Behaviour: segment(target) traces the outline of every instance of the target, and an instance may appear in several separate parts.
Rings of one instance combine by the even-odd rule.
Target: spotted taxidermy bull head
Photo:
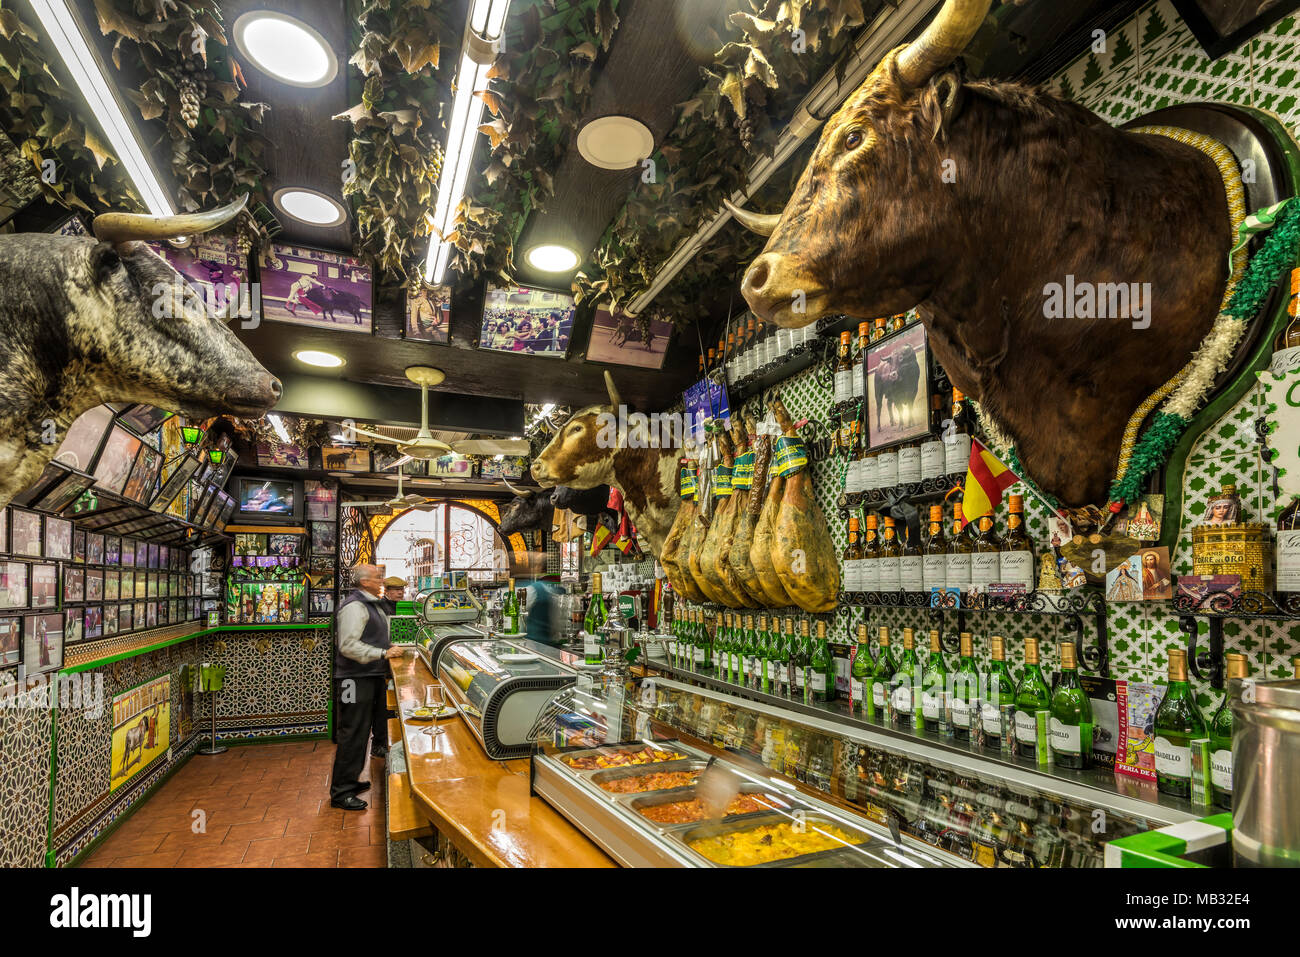
[[[916,308],[928,333],[928,345],[956,387],[979,401],[981,410],[1015,446],[1029,476],[1068,505],[1106,502],[1129,414],[1183,367],[1211,327],[1222,297],[1231,232],[1223,182],[1213,161],[1195,148],[1166,137],[1116,129],[1082,107],[1020,83],[964,80],[953,62],[985,22],[991,0],[949,0],[917,41],[889,53],[829,121],[789,200],[780,214],[759,215],[732,207],[740,223],[770,238],[743,278],[742,293],[759,318],[793,328],[836,313],[867,321]],[[1146,291],[1140,306],[1126,296],[1108,311],[1080,310],[1065,320],[1051,308],[1045,293],[1065,286]]]
[[[140,402],[199,418],[225,413],[256,417],[272,407],[280,395],[280,384],[224,324],[209,317],[198,294],[175,269],[145,245],[144,240],[199,234],[228,222],[243,209],[247,197],[215,212],[165,217],[105,213],[94,220],[95,239],[41,234],[0,235],[0,286],[6,293],[0,311],[0,502],[5,502],[35,479],[56,450],[44,425],[52,419],[60,437],[81,413],[104,402]]]

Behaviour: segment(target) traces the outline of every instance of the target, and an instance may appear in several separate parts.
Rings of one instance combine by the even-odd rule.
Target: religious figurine
[[[1063,584],[1055,561],[1049,556],[1045,556],[1045,560],[1040,562],[1040,570],[1037,591],[1049,593],[1060,593],[1063,589]]]

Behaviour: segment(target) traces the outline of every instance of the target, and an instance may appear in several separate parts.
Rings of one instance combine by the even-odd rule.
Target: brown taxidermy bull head
[[[1069,505],[1104,502],[1128,418],[1141,402],[1182,368],[1213,324],[1224,291],[1231,232],[1223,182],[1213,162],[1199,151],[1162,136],[1117,130],[1083,108],[1015,82],[965,81],[951,64],[983,23],[991,0],[951,0],[917,41],[890,53],[829,121],[783,213],[766,216],[733,209],[742,224],[771,237],[743,279],[742,291],[756,315],[783,326],[800,327],[828,313],[870,319],[917,308],[935,355],[957,388],[973,397],[1014,443],[1028,476]],[[1093,293],[1093,309],[1055,311],[1048,291],[1065,287]],[[1119,283],[1139,295],[1118,298]]]
[[[617,421],[622,402],[610,374],[606,370],[605,379],[610,401],[608,405],[591,405],[575,412],[531,465],[531,475],[540,485],[587,489],[602,485],[610,485],[620,490],[629,516],[655,555],[659,554],[679,508],[677,459],[682,449],[649,441],[628,442],[626,436],[611,428],[611,421]]]

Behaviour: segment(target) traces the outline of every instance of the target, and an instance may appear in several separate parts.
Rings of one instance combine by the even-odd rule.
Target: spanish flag
[[[965,483],[962,510],[963,522],[969,522],[991,513],[996,505],[1000,504],[1005,491],[1021,479],[978,441],[972,438],[971,451]]]

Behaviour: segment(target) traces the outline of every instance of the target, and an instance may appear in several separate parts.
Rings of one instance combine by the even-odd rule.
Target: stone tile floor
[[[328,740],[237,746],[218,756],[195,755],[101,844],[82,865],[92,867],[386,867],[383,759],[371,757],[361,780],[373,780],[373,787],[359,796],[371,805],[364,812],[346,812],[329,806],[329,780],[335,745]]]

